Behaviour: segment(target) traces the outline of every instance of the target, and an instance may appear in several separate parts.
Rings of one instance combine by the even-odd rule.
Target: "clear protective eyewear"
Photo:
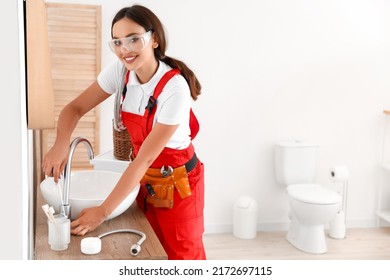
[[[151,38],[152,32],[151,30],[143,34],[137,35],[133,35],[128,37],[110,40],[109,43],[110,48],[114,53],[119,50],[121,50],[122,47],[126,49],[126,50],[130,52],[131,51],[138,52],[144,49],[148,44]]]

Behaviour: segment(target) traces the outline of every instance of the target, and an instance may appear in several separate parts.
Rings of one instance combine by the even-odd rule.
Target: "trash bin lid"
[[[255,202],[253,198],[246,196],[242,197],[240,197],[236,202],[236,206],[237,208],[246,209],[250,208],[253,205],[255,205]]]

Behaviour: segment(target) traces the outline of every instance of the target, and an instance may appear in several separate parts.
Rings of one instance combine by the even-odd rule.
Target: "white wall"
[[[206,166],[206,197],[205,220],[207,232],[231,231],[233,202],[240,195],[252,195],[259,204],[258,224],[260,230],[276,230],[286,228],[288,207],[284,188],[275,183],[273,165],[273,151],[275,143],[280,140],[297,139],[318,143],[321,147],[317,183],[332,187],[328,173],[330,167],[339,164],[348,165],[351,174],[349,188],[347,219],[349,227],[369,227],[375,225],[377,201],[376,192],[380,179],[379,157],[383,119],[382,109],[390,109],[390,53],[389,20],[390,6],[386,0],[279,0],[209,1],[203,0],[127,1],[82,0],[64,1],[55,0],[50,2],[70,2],[102,5],[103,19],[103,67],[113,58],[105,42],[109,39],[110,22],[117,10],[134,2],[149,6],[161,19],[167,30],[169,43],[168,54],[183,60],[195,71],[203,86],[203,94],[195,104],[194,109],[201,123],[201,130],[195,142],[197,153]],[[110,99],[102,109],[102,152],[111,149],[111,131],[112,103]]]
[[[26,135],[27,131],[26,127],[25,114],[22,110],[23,104],[21,92],[19,49],[18,1],[4,1],[1,3],[0,16],[0,32],[3,37],[0,49],[0,79],[2,100],[0,103],[0,126],[2,130],[0,172],[2,180],[0,187],[0,219],[1,223],[0,242],[0,259],[21,259],[27,257],[27,237],[26,208],[27,174]]]

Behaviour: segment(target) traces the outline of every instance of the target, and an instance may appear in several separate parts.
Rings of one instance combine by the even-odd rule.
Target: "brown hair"
[[[188,68],[186,64],[181,61],[165,55],[167,44],[164,28],[161,22],[158,18],[152,11],[145,7],[140,5],[134,5],[132,6],[123,8],[119,10],[115,16],[112,21],[111,30],[111,37],[112,35],[112,29],[115,23],[120,20],[124,18],[130,19],[138,24],[143,27],[147,31],[152,30],[154,35],[157,39],[158,47],[154,49],[154,54],[157,59],[163,61],[171,67],[180,69],[182,75],[188,83],[193,100],[196,100],[201,93],[201,86],[198,80],[192,70]]]

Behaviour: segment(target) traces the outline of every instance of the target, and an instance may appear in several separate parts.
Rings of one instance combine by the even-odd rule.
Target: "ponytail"
[[[188,84],[190,89],[192,100],[196,101],[198,97],[201,93],[201,85],[194,73],[185,63],[181,61],[168,56],[166,56],[160,57],[158,49],[155,49],[155,52],[156,58],[162,61],[170,66],[170,67],[179,69],[181,73],[182,76],[184,77]]]

